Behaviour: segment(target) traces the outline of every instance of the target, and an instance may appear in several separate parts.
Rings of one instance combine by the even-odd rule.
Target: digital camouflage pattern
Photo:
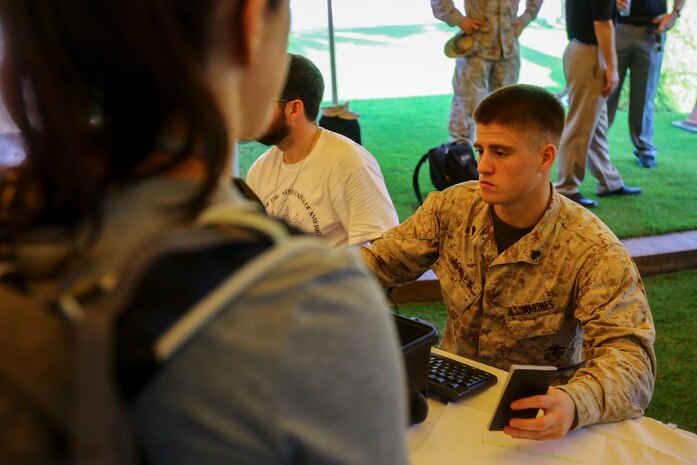
[[[520,64],[519,43],[514,31],[520,0],[465,0],[463,9],[467,17],[483,21],[487,23],[475,35],[477,42],[473,55],[456,58],[456,66],[452,80],[454,93],[452,102],[448,127],[451,141],[461,143],[473,143],[474,127],[472,120],[472,113],[481,100],[489,93],[501,87],[516,83],[518,79]],[[455,7],[453,0],[430,0],[434,17],[455,28],[465,16],[462,12]],[[526,8],[520,18],[526,25],[538,15],[543,0],[526,0]]]
[[[642,281],[630,256],[613,233],[593,214],[553,191],[550,205],[535,228],[500,255],[497,249],[490,206],[482,200],[477,182],[469,182],[429,195],[421,208],[401,225],[389,230],[370,247],[362,249],[363,258],[386,288],[415,280],[430,267],[439,279],[448,314],[441,349],[506,370],[514,363],[552,365],[562,369],[557,383],[568,383],[560,387],[573,398],[577,411],[576,427],[596,423],[617,421],[641,415],[651,399],[656,371],[656,362],[653,347],[655,332]]]
[[[474,108],[491,92],[505,86],[517,83],[520,65],[520,58],[517,54],[510,57],[494,61],[484,59],[476,55],[457,58],[452,81],[453,89],[453,96],[451,104],[448,126],[450,141],[462,144],[474,144],[475,126],[473,119]]]
[[[465,15],[455,7],[453,0],[431,0],[431,5],[434,16],[452,27],[457,27],[461,20],[466,17],[483,21],[487,24],[476,34],[478,44],[476,53],[482,58],[490,60],[497,60],[518,54],[518,41],[515,35],[514,27],[517,17],[520,0],[463,0]],[[542,5],[542,0],[526,0],[526,7],[524,12],[520,17],[526,25],[537,16]]]

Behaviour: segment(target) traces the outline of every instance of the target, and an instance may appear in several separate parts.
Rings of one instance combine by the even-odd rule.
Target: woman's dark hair
[[[172,168],[196,151],[207,167],[206,180],[185,206],[186,215],[191,218],[198,212],[218,180],[229,152],[225,122],[203,77],[202,69],[206,59],[215,0],[0,0],[0,14],[5,42],[5,59],[2,80],[5,101],[27,144],[27,158],[19,178],[19,194],[10,211],[10,224],[4,229],[13,235],[35,224],[55,224],[73,227],[84,219],[97,219],[103,191]],[[167,157],[145,167],[143,163],[157,146],[163,129],[174,120],[184,128],[182,145]],[[234,8],[242,9],[245,0],[226,0],[240,3]]]

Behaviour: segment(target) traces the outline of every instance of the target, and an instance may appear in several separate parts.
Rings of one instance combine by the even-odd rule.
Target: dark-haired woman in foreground
[[[40,296],[66,280],[68,274],[89,279],[126,269],[128,257],[138,245],[164,231],[193,222],[212,205],[228,208],[231,216],[256,209],[224,180],[234,139],[255,138],[263,132],[285,76],[289,11],[288,0],[72,0],[68,1],[0,0],[0,11],[6,51],[2,81],[4,98],[27,143],[27,158],[20,176],[18,194],[7,208],[2,240],[10,243],[19,269],[34,295]],[[133,424],[148,461],[155,464],[401,464],[407,461],[404,447],[405,399],[397,341],[379,289],[353,253],[326,248],[280,263],[273,272],[224,310],[165,365],[131,404]]]

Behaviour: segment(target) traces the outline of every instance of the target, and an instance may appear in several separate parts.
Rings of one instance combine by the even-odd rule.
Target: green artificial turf
[[[697,229],[697,134],[687,132],[671,125],[672,121],[685,119],[685,114],[664,112],[656,114],[655,144],[659,147],[658,167],[654,169],[642,168],[636,165],[628,135],[626,112],[618,112],[615,123],[610,132],[611,157],[622,175],[626,185],[642,187],[645,192],[638,197],[599,198],[600,208],[593,210],[620,238],[644,236],[686,230]],[[363,143],[379,161],[390,194],[402,221],[412,214],[417,205],[412,186],[412,174],[417,161],[430,148],[447,141],[447,123],[450,95],[374,100],[358,100],[351,103],[353,109],[361,113],[360,121]],[[240,146],[240,167],[243,177],[251,162],[266,148],[256,143],[245,143]],[[594,180],[588,172],[580,192],[589,197],[595,198]],[[422,169],[420,180],[422,192],[433,190],[426,165]],[[556,178],[556,168],[552,174]]]
[[[655,348],[658,361],[658,376],[653,400],[646,412],[648,416],[662,421],[675,423],[681,428],[697,433],[697,417],[695,413],[697,406],[697,363],[697,289],[697,270],[686,271],[650,277],[644,280],[657,332]]]
[[[658,364],[658,374],[653,398],[645,414],[650,417],[666,423],[674,423],[683,429],[697,433],[697,418],[695,414],[697,401],[697,363],[697,309],[694,305],[697,301],[697,269],[646,278],[644,281],[657,333],[655,348]],[[402,304],[398,306],[399,313],[406,316],[415,316],[431,322],[437,326],[441,334],[448,314],[442,302]]]
[[[671,126],[672,121],[685,119],[685,114],[668,112],[670,97],[659,95],[655,124],[655,144],[659,149],[658,168],[649,170],[636,165],[628,133],[626,112],[619,111],[609,135],[611,157],[627,185],[643,187],[645,193],[636,198],[603,198],[595,212],[620,238],[652,235],[697,228],[697,135]],[[351,108],[362,115],[359,119],[364,144],[380,162],[389,192],[402,221],[412,214],[417,205],[412,186],[412,175],[416,162],[428,149],[448,141],[447,124],[451,95],[361,100],[351,100]],[[386,53],[395,42],[410,37],[421,37],[429,41],[428,30],[448,34],[453,30],[443,23],[336,29],[337,47],[351,45],[384,48]],[[564,81],[560,49],[538,41],[523,40],[520,47],[523,66],[549,76],[549,91],[557,93],[563,89]],[[293,32],[290,51],[306,55],[327,50],[327,31],[322,29]],[[243,176],[251,163],[265,148],[255,143],[241,144],[240,170]],[[594,180],[588,172],[580,192],[594,199]],[[426,164],[419,177],[423,192],[432,189]],[[530,33],[551,30],[549,25],[536,21],[530,27]],[[673,43],[667,52],[665,68],[670,68],[675,57],[673,51],[678,44]],[[626,110],[628,90],[625,86],[619,108]],[[557,35],[562,42],[566,40],[564,32],[559,30]],[[689,36],[681,40],[690,43]],[[671,78],[665,74],[663,81]],[[344,70],[350,65],[344,62]]]
[[[638,197],[608,198],[600,199],[600,207],[594,211],[619,237],[636,237],[692,229],[697,227],[697,135],[673,127],[670,123],[674,120],[686,118],[684,114],[672,113],[660,113],[656,115],[656,128],[655,143],[660,149],[657,168],[649,170],[636,165],[628,135],[626,112],[619,112],[610,134],[610,144],[613,161],[622,174],[626,185],[643,187],[645,193]],[[355,102],[356,109],[365,115],[363,124],[364,142],[380,162],[391,195],[402,221],[414,211],[415,199],[411,185],[411,177],[416,160],[429,148],[447,140],[446,127],[450,96],[436,96],[376,101]],[[595,180],[588,173],[580,191],[593,198],[595,191]],[[421,174],[420,185],[424,188],[431,187],[427,172]],[[556,168],[551,175],[556,179]]]

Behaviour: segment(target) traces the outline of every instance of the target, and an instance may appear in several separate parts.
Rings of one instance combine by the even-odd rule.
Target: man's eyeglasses
[[[277,99],[276,102],[279,103],[285,103],[290,102],[296,100],[300,100],[297,98],[290,98],[288,99]]]

